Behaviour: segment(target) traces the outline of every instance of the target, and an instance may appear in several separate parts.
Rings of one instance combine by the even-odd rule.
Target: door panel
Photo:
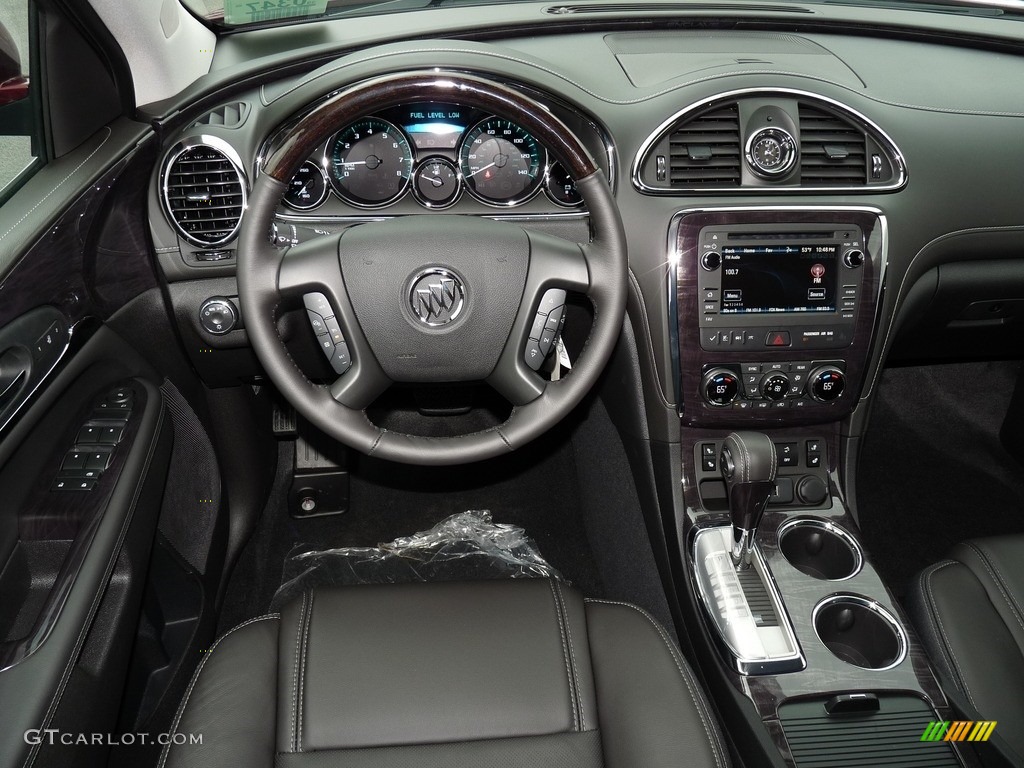
[[[162,375],[104,323],[122,307],[158,285],[146,233],[144,198],[156,141],[146,126],[120,118],[63,158],[42,168],[0,210],[0,500],[0,666],[0,767],[30,765],[100,765],[106,762],[107,749],[29,743],[24,732],[51,727],[78,732],[115,732],[127,667],[162,497],[173,436],[160,389]],[[131,393],[126,415],[111,398],[121,389]]]

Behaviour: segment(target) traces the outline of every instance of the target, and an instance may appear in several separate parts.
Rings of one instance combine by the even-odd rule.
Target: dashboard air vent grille
[[[180,150],[171,159],[165,171],[164,202],[171,221],[185,239],[199,246],[218,246],[230,240],[237,232],[246,200],[245,185],[241,172],[234,162],[222,151],[209,145],[198,144]]]
[[[689,187],[718,188],[739,186],[741,175],[741,156],[738,108],[736,103],[714,108],[695,117],[677,127],[670,137],[670,154],[669,183],[671,187]]]
[[[808,187],[841,186],[849,187],[867,184],[866,138],[864,132],[846,119],[824,109],[801,102],[799,106],[800,132],[800,172],[801,184]]]
[[[248,115],[249,109],[249,103],[242,101],[223,105],[196,121],[195,126],[213,126],[229,128],[235,128],[242,124]]]

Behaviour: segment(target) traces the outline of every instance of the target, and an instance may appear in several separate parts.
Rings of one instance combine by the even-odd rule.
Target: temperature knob
[[[739,379],[737,375],[728,369],[720,368],[715,368],[706,373],[703,380],[703,388],[705,399],[711,404],[719,407],[728,405],[737,397],[739,390]]]
[[[814,370],[809,377],[809,388],[811,396],[816,400],[822,402],[831,402],[841,396],[845,387],[845,373],[833,366],[823,366]]]
[[[789,391],[790,385],[789,378],[784,373],[774,372],[765,376],[761,384],[761,389],[763,396],[767,399],[775,401],[783,399]]]

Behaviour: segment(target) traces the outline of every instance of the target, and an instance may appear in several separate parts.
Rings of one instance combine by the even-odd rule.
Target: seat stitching
[[[951,661],[943,644],[940,632],[935,619],[933,607],[928,600],[927,592],[928,588],[927,579],[937,568],[953,564],[953,561],[948,560],[925,569],[918,574],[917,579],[918,588],[926,603],[924,613],[932,635],[935,639],[936,647],[935,649],[941,657],[939,660],[949,673],[951,678],[959,678],[959,674]]]
[[[1009,587],[997,565],[987,555],[975,542],[966,542],[965,545],[977,553],[981,559],[982,563],[991,577],[1008,605],[1018,624],[1024,631],[1024,623],[1021,619],[1019,607],[1012,597],[1012,591],[1008,591]]]
[[[566,643],[566,637],[561,614],[552,579],[548,579],[548,583],[551,591],[561,640],[566,669],[568,685],[570,695],[573,721],[573,729],[578,732],[580,730],[577,712],[577,705],[575,691],[573,685],[569,656]]]
[[[298,719],[296,735],[296,740],[297,751],[302,751],[302,740],[304,713],[304,687],[306,668],[306,662],[308,657],[309,637],[312,619],[315,594],[310,592],[309,608],[306,613],[303,631],[303,641],[301,651],[301,663],[298,702]]]
[[[580,717],[580,731],[587,731],[585,715],[582,699],[582,689],[580,685],[577,666],[573,646],[573,640],[571,630],[571,626],[560,582],[553,581],[565,618],[565,623],[568,640],[568,646],[569,654],[576,691],[576,697],[579,709]]]
[[[185,710],[202,671],[220,643],[235,632],[249,625],[262,621],[281,618],[279,614],[275,613],[252,618],[236,626],[220,637],[203,656],[195,672],[182,702],[179,706],[178,711],[170,729],[170,734],[176,734]],[[164,750],[157,768],[164,768],[168,759],[171,747],[174,743],[174,739],[170,739]]]
[[[292,691],[292,704],[290,716],[290,741],[293,749],[297,750],[296,722],[297,714],[298,686],[302,631],[307,606],[308,592],[303,592],[298,625],[295,642]]]
[[[935,573],[945,568],[959,563],[953,560],[949,560],[935,566],[922,575],[923,582],[930,609],[928,613],[936,621],[942,643],[952,660],[952,670],[955,676],[959,678],[967,698],[975,709],[980,710],[970,690],[965,676],[956,656],[955,652],[946,632],[934,598],[931,580]]]
[[[709,725],[713,718],[707,704],[694,688],[691,682],[687,667],[679,655],[679,653],[661,626],[645,609],[627,602],[599,599],[588,599],[584,602],[622,606],[632,609],[644,617],[658,633],[669,652],[690,695],[709,741],[716,766],[720,768],[725,768],[728,762],[723,762],[725,752],[717,730]]]

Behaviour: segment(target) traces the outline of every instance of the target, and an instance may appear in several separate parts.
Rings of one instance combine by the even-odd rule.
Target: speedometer
[[[327,150],[332,185],[339,196],[351,204],[362,207],[380,207],[395,201],[405,192],[411,176],[413,157],[408,141],[402,131],[386,120],[370,117],[358,121],[341,130],[330,143]]]
[[[530,199],[540,188],[543,182],[546,163],[546,153],[530,133],[520,126],[510,121],[496,117],[490,117],[477,124],[464,136],[459,152],[460,169],[467,189],[482,202],[498,206],[513,206]]]

